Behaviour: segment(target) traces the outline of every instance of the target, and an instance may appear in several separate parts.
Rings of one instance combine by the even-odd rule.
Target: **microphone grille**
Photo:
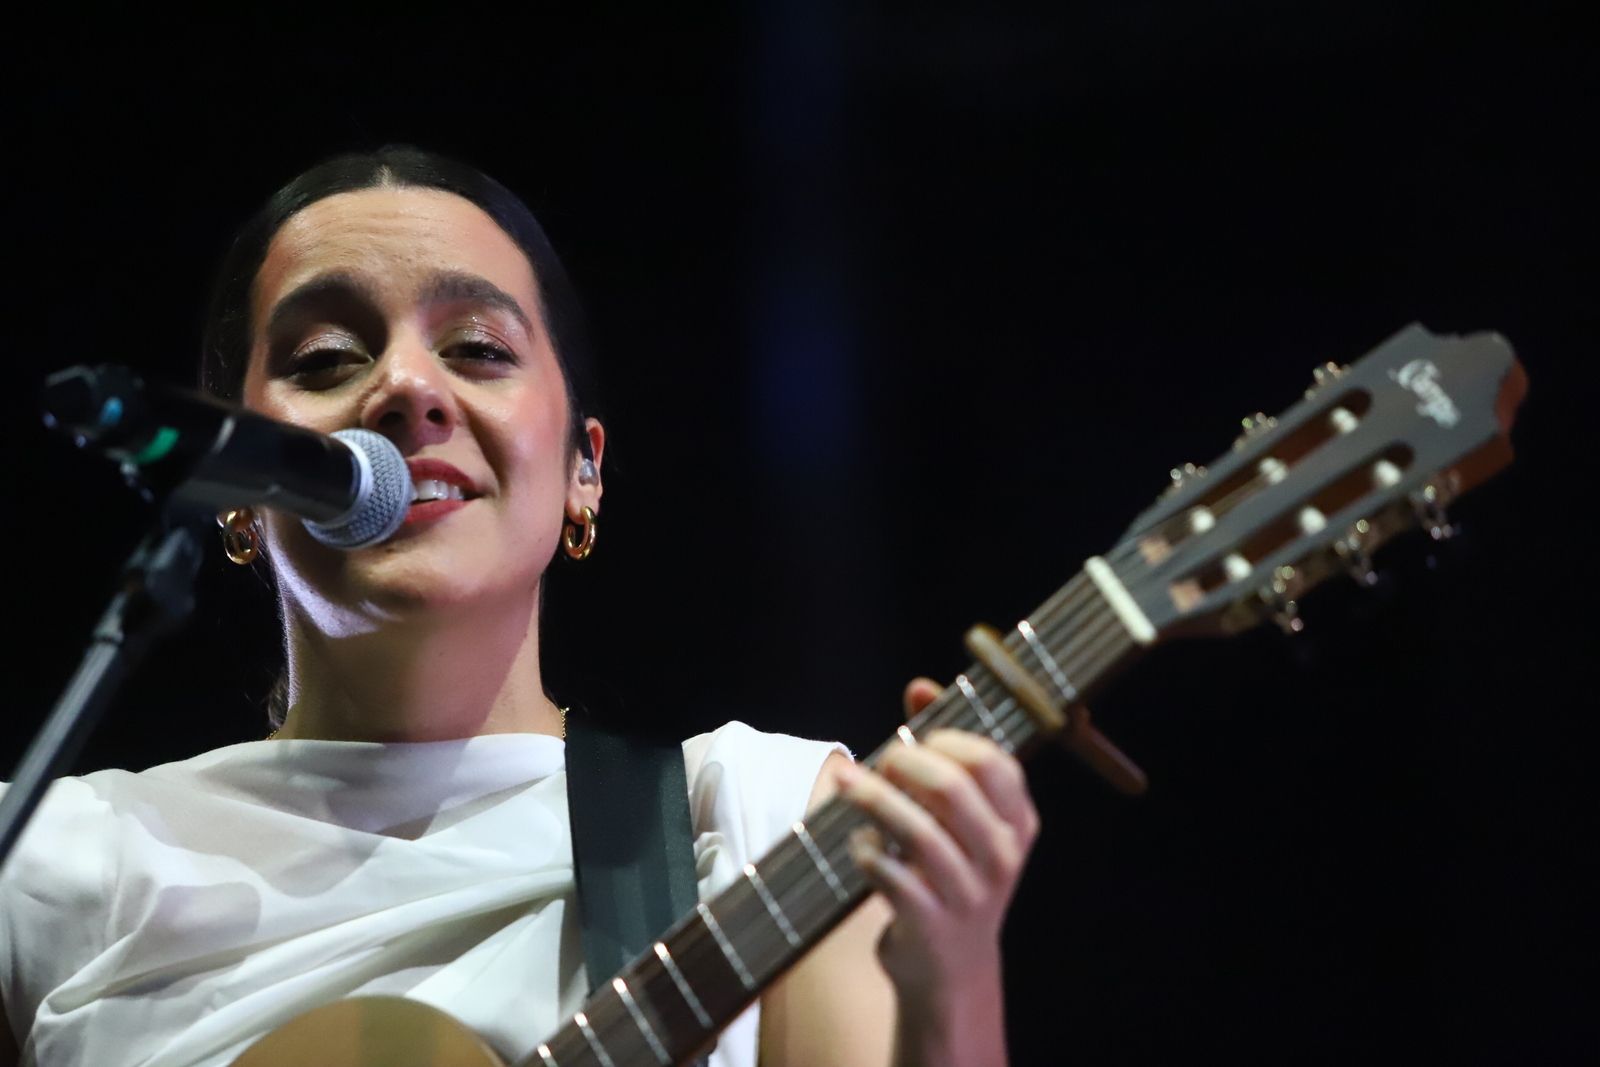
[[[399,528],[409,507],[413,491],[412,481],[404,459],[396,445],[385,436],[370,430],[353,428],[336,431],[332,436],[350,446],[362,468],[362,485],[355,504],[347,514],[331,524],[305,523],[307,530],[318,540],[332,547],[351,549],[365,547],[382,542]]]

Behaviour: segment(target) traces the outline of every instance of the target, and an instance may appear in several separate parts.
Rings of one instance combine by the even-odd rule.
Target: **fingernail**
[[[875,861],[881,851],[877,841],[875,832],[869,827],[859,827],[848,836],[847,847],[852,860],[859,866],[868,866]]]

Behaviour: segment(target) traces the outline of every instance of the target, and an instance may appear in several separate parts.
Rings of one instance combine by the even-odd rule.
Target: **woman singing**
[[[204,388],[272,418],[323,432],[362,426],[389,437],[405,456],[417,491],[400,533],[378,546],[345,553],[317,543],[291,515],[235,511],[224,518],[229,558],[270,568],[283,616],[287,671],[274,702],[274,735],[135,774],[112,770],[56,783],[0,882],[0,988],[10,1033],[0,1032],[0,1060],[50,1067],[190,1067],[229,1064],[266,1032],[308,1009],[353,995],[396,994],[437,1006],[475,1030],[508,1061],[524,1056],[582,1003],[588,988],[578,936],[563,758],[564,715],[542,684],[538,613],[545,570],[565,554],[580,562],[596,545],[606,434],[574,387],[583,346],[565,273],[532,214],[505,188],[472,168],[413,149],[388,149],[327,161],[292,180],[240,231],[217,284],[203,357]],[[948,731],[895,751],[876,773],[857,767],[840,748],[730,724],[684,744],[701,896],[710,897],[821,801],[842,790],[896,847],[860,839],[852,856],[880,891],[724,1032],[711,1060],[719,1067],[869,1067],[1004,1064],[999,933],[1038,823],[1018,763],[986,739]],[[924,707],[939,687],[923,679],[907,687],[908,710]]]

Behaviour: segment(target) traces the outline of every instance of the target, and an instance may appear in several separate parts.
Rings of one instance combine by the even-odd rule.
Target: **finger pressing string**
[[[853,832],[848,839],[848,849],[852,860],[873,885],[885,894],[897,910],[909,909],[930,914],[941,906],[936,893],[913,868],[884,849],[881,837],[873,828],[863,827]]]
[[[962,765],[945,755],[924,749],[906,749],[893,751],[882,767],[882,774],[937,819],[965,853],[987,874],[994,876],[1008,869],[1000,837],[1009,831],[980,786]]]
[[[899,847],[906,859],[918,867],[947,904],[963,908],[981,898],[984,890],[981,878],[951,832],[913,799],[879,774],[861,771],[845,786],[844,797],[870,817]]]
[[[1038,816],[1029,794],[1025,775],[1019,763],[988,739],[960,730],[933,730],[924,741],[924,747],[943,754],[962,766],[975,781],[1001,818],[1025,833],[1037,828]]]

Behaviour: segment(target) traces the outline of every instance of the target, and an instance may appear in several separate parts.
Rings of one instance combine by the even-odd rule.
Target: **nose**
[[[381,357],[381,368],[371,392],[363,403],[360,425],[386,435],[406,455],[448,438],[453,431],[458,419],[449,373],[432,350],[418,338],[396,336]]]

